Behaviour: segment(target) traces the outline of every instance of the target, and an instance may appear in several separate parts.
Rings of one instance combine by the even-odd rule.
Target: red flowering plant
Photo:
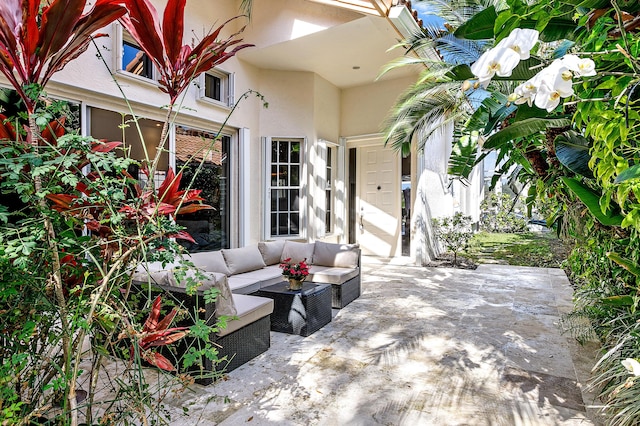
[[[309,267],[306,262],[306,258],[301,261],[297,263],[291,263],[291,258],[287,258],[280,263],[279,267],[283,270],[282,275],[288,279],[293,279],[303,281],[309,274]]]

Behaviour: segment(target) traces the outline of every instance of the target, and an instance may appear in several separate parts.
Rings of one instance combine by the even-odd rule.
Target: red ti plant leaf
[[[18,141],[15,129],[11,123],[5,115],[0,114],[0,140]]]
[[[179,231],[179,232],[168,235],[167,236],[167,237],[172,238],[186,240],[190,242],[195,244],[196,243],[192,236],[187,232],[185,231]]]
[[[149,316],[143,326],[143,330],[140,338],[137,343],[142,356],[147,362],[164,370],[170,371],[174,371],[175,367],[162,355],[154,351],[149,350],[149,348],[169,345],[179,340],[188,334],[187,327],[177,327],[169,328],[177,312],[175,308],[160,321],[161,303],[161,295],[154,300]],[[130,351],[133,353],[133,346]]]
[[[55,72],[59,71],[70,61],[74,59],[87,49],[93,37],[103,36],[94,32],[118,19],[127,13],[122,0],[99,0],[85,13],[86,0],[50,0],[46,2],[39,0],[1,0],[0,5],[0,69],[25,103],[28,113],[33,114],[37,100],[30,98],[24,88],[31,84],[37,84],[44,87]]]
[[[171,372],[176,370],[172,363],[165,357],[159,353],[150,351],[148,351],[142,354],[143,358],[150,364],[155,366],[163,370]]]
[[[241,49],[252,46],[248,44],[237,45],[242,41],[237,37],[244,29],[223,40],[218,40],[218,36],[227,23],[240,17],[236,17],[224,23],[207,36],[203,38],[197,46],[181,45],[184,32],[184,11],[187,0],[168,0],[163,16],[163,24],[161,29],[157,12],[149,0],[127,0],[129,14],[120,19],[122,23],[136,41],[149,57],[161,74],[159,80],[161,90],[169,94],[171,105],[175,104],[178,97],[198,75],[224,62],[235,55]],[[233,50],[227,50],[234,46]]]

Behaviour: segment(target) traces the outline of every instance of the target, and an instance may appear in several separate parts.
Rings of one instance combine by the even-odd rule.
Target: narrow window
[[[272,140],[270,148],[270,173],[269,192],[270,198],[269,227],[271,236],[295,236],[300,235],[300,197],[301,181],[300,176],[302,143],[298,141],[286,140]]]
[[[326,173],[326,183],[325,192],[326,200],[325,204],[326,208],[325,228],[325,233],[330,234],[333,230],[333,154],[332,154],[335,148],[329,147],[327,148]]]

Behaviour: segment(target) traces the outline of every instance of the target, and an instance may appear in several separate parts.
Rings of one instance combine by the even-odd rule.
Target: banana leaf
[[[584,176],[589,178],[593,178],[593,174],[588,164],[591,157],[589,153],[590,145],[589,141],[581,135],[573,130],[569,130],[556,137],[554,142],[557,157],[560,163],[576,174]]]
[[[591,189],[583,185],[581,182],[574,178],[563,177],[561,178],[564,183],[582,202],[587,207],[589,211],[602,225],[609,226],[621,226],[623,218],[620,214],[615,214],[611,212],[603,213],[600,207],[599,201],[600,195],[596,193]]]
[[[497,14],[494,6],[490,6],[490,7],[481,11],[457,28],[454,34],[457,37],[475,40],[490,39],[494,37],[494,25],[497,18]]]
[[[492,135],[487,139],[484,145],[484,149],[494,149],[503,146],[507,143],[512,140],[529,136],[545,130],[548,128],[556,128],[570,126],[570,121],[566,119],[556,119],[530,118],[513,123],[507,127]]]

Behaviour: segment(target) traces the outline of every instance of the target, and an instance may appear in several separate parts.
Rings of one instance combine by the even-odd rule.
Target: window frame
[[[264,200],[263,233],[264,239],[299,239],[306,238],[306,199],[305,192],[306,184],[305,155],[307,143],[306,138],[294,137],[268,137],[263,138],[264,180]],[[292,185],[272,186],[272,167],[279,167],[285,165],[297,165],[299,170],[298,185],[297,185],[299,201],[298,202],[298,210],[287,210],[288,214],[294,211],[298,211],[298,232],[294,233],[290,232],[286,234],[276,233],[272,234],[272,214],[278,214],[284,212],[283,210],[272,211],[272,191],[277,190],[285,190],[290,191],[297,187]],[[300,144],[300,152],[297,164],[289,162],[285,163],[279,161],[273,162],[272,156],[273,142],[294,142]],[[287,204],[291,205],[290,198]]]
[[[219,68],[214,68],[198,76],[197,87],[198,85],[198,98],[199,100],[210,104],[228,109],[232,108],[235,103],[235,74]],[[215,77],[219,79],[221,83],[221,99],[219,100],[206,96],[206,75]]]
[[[124,47],[125,43],[139,48],[139,46],[125,28],[119,23],[115,23],[114,52],[117,52],[113,57],[113,68],[118,76],[146,83],[157,87],[159,74],[158,70],[147,55],[147,59],[150,63],[151,69],[151,77],[147,77],[142,75],[136,74],[126,70],[123,66],[124,56]]]

